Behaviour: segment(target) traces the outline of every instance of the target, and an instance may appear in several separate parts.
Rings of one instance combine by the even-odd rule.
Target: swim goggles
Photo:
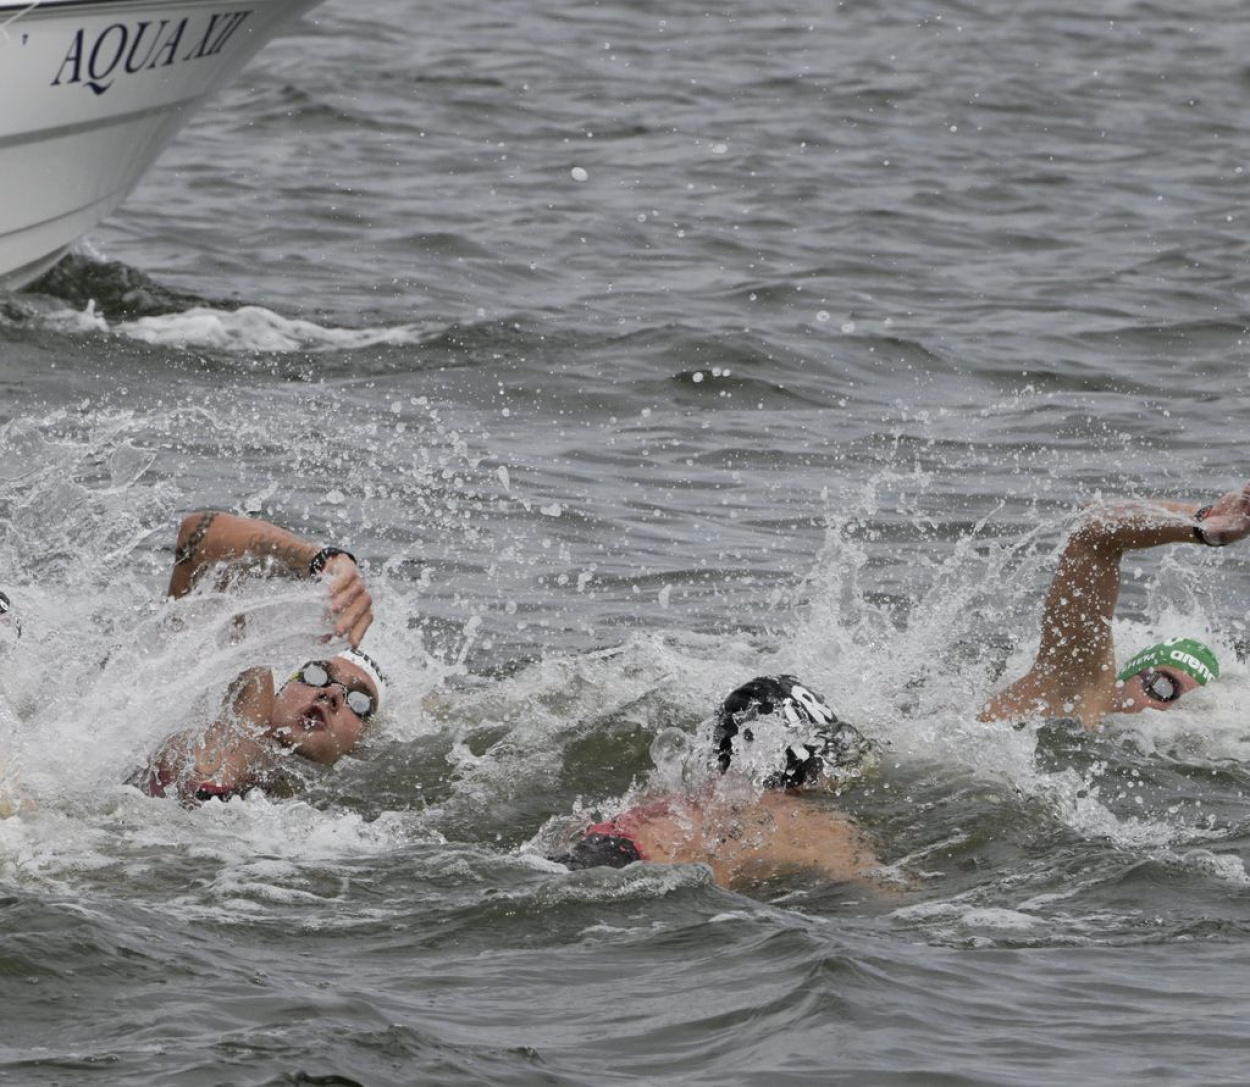
[[[350,687],[346,683],[333,678],[325,661],[311,661],[302,666],[291,678],[310,687],[323,688],[334,686],[340,687],[344,693],[344,701],[350,711],[363,720],[368,718],[375,712],[376,702],[373,696],[366,691]]]
[[[1163,672],[1150,669],[1142,673],[1142,686],[1146,695],[1153,700],[1164,703],[1170,703],[1176,701],[1182,694],[1180,685],[1173,677]]]

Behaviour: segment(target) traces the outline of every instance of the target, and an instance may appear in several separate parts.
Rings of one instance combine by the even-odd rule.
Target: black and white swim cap
[[[713,737],[718,764],[722,774],[731,768],[749,773],[766,788],[792,788],[812,783],[824,771],[856,763],[872,745],[851,725],[840,721],[821,696],[791,675],[759,676],[733,691],[718,709]]]

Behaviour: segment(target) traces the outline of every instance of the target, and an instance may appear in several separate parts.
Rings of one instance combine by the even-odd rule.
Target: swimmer
[[[372,602],[353,555],[337,547],[319,547],[264,521],[217,512],[201,512],[182,520],[168,594],[174,599],[185,596],[212,571],[227,577],[240,570],[299,577],[325,576],[335,633],[348,639],[350,648],[321,659],[308,660],[278,685],[270,668],[249,669],[235,680],[228,691],[220,717],[205,730],[189,729],[170,736],[131,782],[150,796],[174,796],[187,803],[240,795],[252,789],[279,789],[285,781],[284,767],[289,755],[330,766],[357,747],[372,717],[381,709],[386,683],[376,663],[358,648],[372,621]]]
[[[980,720],[1014,720],[1034,716],[1075,719],[1093,729],[1106,714],[1171,709],[1188,693],[1216,679],[1221,669],[1213,651],[1196,638],[1180,637],[1146,648],[1117,670],[1111,626],[1119,596],[1121,560],[1128,551],[1179,543],[1221,548],[1250,536],[1250,484],[1203,506],[1166,501],[1112,505],[1088,510],[1066,541],[1044,603],[1039,650],[1029,671],[990,699],[980,712]]]
[[[852,726],[839,720],[821,697],[789,675],[759,677],[733,691],[718,709],[710,739],[712,777],[688,796],[655,796],[610,819],[584,827],[566,852],[551,858],[574,870],[602,866],[618,868],[637,861],[706,864],[719,885],[739,888],[788,873],[803,873],[831,881],[865,879],[881,866],[867,837],[847,815],[816,805],[804,793],[832,787],[858,775],[873,746]]]

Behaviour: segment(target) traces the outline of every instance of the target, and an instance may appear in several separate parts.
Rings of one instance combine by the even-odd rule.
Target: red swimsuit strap
[[[586,834],[596,834],[627,839],[632,842],[643,860],[648,859],[639,842],[638,835],[640,829],[648,823],[671,813],[672,803],[670,799],[663,798],[643,803],[631,808],[607,821],[594,824],[587,828]]]

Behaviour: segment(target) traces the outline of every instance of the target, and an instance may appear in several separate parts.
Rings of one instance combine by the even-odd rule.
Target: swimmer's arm
[[[719,884],[732,887],[767,880],[786,873],[819,877],[834,882],[858,881],[879,890],[898,889],[879,878],[882,865],[867,834],[850,817],[839,811],[814,806],[810,799],[785,792],[771,792],[761,797],[754,812],[714,824],[708,842],[708,861]],[[734,833],[725,835],[724,827],[734,826]]]
[[[1198,543],[1194,530],[1197,505],[1167,501],[1096,508],[1088,512],[1067,539],[1044,603],[1039,651],[1029,672],[991,699],[981,711],[980,720],[1011,719],[1038,713],[1049,716],[1077,716],[1090,728],[1113,706],[1115,687],[1115,659],[1111,624],[1121,589],[1121,561],[1125,552],[1176,543]],[[1221,497],[1202,524],[1209,539],[1232,542],[1250,533],[1250,485]]]
[[[794,867],[816,872],[835,882],[871,879],[871,874],[882,867],[869,838],[849,816],[837,811],[814,808],[808,800],[800,799],[795,806],[789,827],[781,826],[770,859],[779,868]]]
[[[271,718],[275,696],[272,674],[266,669],[254,669],[244,673],[232,684],[220,717],[202,733],[187,730],[170,737],[156,755],[141,786],[151,795],[176,795],[185,802],[194,801],[202,790],[233,794],[263,783],[267,773],[278,767],[280,755],[273,742],[265,736]]]
[[[311,577],[311,562],[321,548],[267,522],[217,511],[201,511],[184,517],[177,539],[174,566],[169,586],[169,595],[174,598],[184,597],[200,581],[207,570],[219,564],[226,564],[245,569],[274,569],[296,577]],[[335,635],[348,636],[353,646],[357,646],[372,622],[371,598],[358,568],[349,555],[336,555],[329,558],[324,568],[330,576],[329,586],[331,611],[335,618]]]

